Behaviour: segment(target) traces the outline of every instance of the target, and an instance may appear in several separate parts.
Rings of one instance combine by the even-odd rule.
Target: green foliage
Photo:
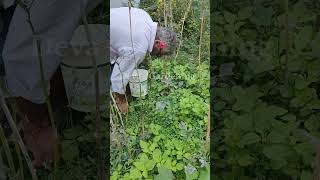
[[[216,122],[217,129],[212,141],[216,150],[213,154],[215,173],[216,179],[252,179],[311,179],[311,173],[312,169],[310,164],[315,156],[312,147],[296,132],[300,129],[306,130],[315,136],[319,136],[319,96],[320,74],[313,69],[319,67],[319,56],[314,53],[314,46],[313,42],[318,41],[319,32],[307,23],[316,20],[302,1],[296,1],[289,6],[289,21],[297,23],[289,27],[289,57],[286,65],[287,69],[283,70],[279,61],[279,49],[278,44],[280,32],[278,28],[277,13],[279,13],[277,5],[264,1],[253,3],[243,1],[243,4],[236,4],[232,9],[228,6],[219,7],[213,14],[214,38],[216,45],[215,65],[219,67],[226,63],[233,63],[235,66],[231,75],[227,76],[218,76],[213,92],[214,106],[213,118],[222,120]],[[285,73],[286,77],[281,76]]]
[[[205,62],[198,67],[192,67],[184,59],[178,59],[175,63],[172,59],[169,65],[164,73],[162,68],[169,63],[160,59],[156,59],[151,62],[150,70],[152,70],[150,75],[152,79],[150,86],[148,97],[142,101],[144,111],[143,115],[145,119],[145,132],[143,137],[140,133],[141,129],[135,125],[141,121],[141,110],[140,112],[141,103],[139,99],[129,102],[133,109],[129,116],[130,121],[127,126],[126,133],[128,134],[123,134],[130,142],[123,152],[119,147],[110,149],[116,154],[112,158],[112,179],[133,179],[137,178],[172,179],[176,178],[179,179],[193,179],[202,176],[202,179],[206,179],[208,170],[204,167],[208,165],[208,158],[203,149],[203,140],[207,125],[207,115],[209,107],[209,92],[208,87],[209,83],[208,66]],[[186,167],[191,167],[197,169],[195,174],[184,171]],[[117,168],[128,158],[129,161],[125,168]],[[190,80],[193,76],[197,78],[202,77],[203,81],[194,81]],[[127,154],[132,156],[121,159],[120,157],[127,156]],[[197,72],[199,67],[203,70]]]

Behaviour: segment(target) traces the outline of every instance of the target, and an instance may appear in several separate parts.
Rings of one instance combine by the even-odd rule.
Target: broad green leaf
[[[110,179],[111,180],[118,180],[119,178],[119,172],[118,171],[114,171],[111,176]]]
[[[155,149],[153,152],[152,157],[153,155],[153,159],[157,162],[160,162],[161,160],[161,151],[159,149]]]
[[[241,155],[238,159],[238,162],[240,166],[247,166],[253,164],[255,160],[253,157],[248,154],[243,154],[245,155]]]
[[[133,162],[133,163],[138,170],[142,171],[146,170],[146,167],[145,167],[143,162]]]
[[[307,87],[309,83],[306,78],[305,78],[302,76],[298,76],[295,81],[295,88],[301,90]]]
[[[143,171],[142,174],[143,177],[146,178],[148,177],[148,171]]]
[[[240,147],[244,147],[243,146],[252,144],[256,143],[260,141],[260,137],[255,133],[251,132],[249,133],[248,133],[243,136],[242,137],[240,143]]]
[[[320,122],[318,117],[314,115],[311,115],[309,119],[307,119],[304,123],[305,127],[311,132],[316,132],[320,127]]]
[[[232,109],[236,111],[243,110],[250,112],[255,105],[258,98],[262,96],[263,94],[260,92],[259,92],[257,87],[256,86],[252,86],[248,88],[245,88],[245,89],[239,86],[233,86],[232,88],[232,92],[234,96],[235,96],[237,100]]]
[[[283,115],[289,111],[285,109],[278,106],[277,106],[272,105],[268,107],[268,109],[271,115],[274,117]]]
[[[78,158],[79,152],[78,146],[74,141],[68,140],[64,140],[62,143],[63,154],[62,155],[64,160],[69,161],[70,161],[76,158],[77,156]]]
[[[155,180],[173,180],[174,178],[172,171],[162,166],[158,167],[158,172],[159,174],[155,176]]]
[[[254,126],[256,131],[263,134],[263,133],[271,128],[272,120],[273,122],[274,115],[270,114],[268,107],[264,104],[259,104],[253,112]]]
[[[142,140],[140,140],[140,145],[144,152],[148,152],[148,150],[149,144],[146,142]]]
[[[238,22],[236,23],[235,23],[234,27],[234,31],[237,31],[244,25],[246,24],[243,22]]]
[[[149,161],[146,161],[144,166],[147,168],[145,169],[149,171],[152,170],[154,168],[155,164],[155,162],[151,160],[147,160]]]
[[[308,104],[308,108],[313,109],[311,110],[316,110],[320,109],[320,100],[319,99],[315,99],[313,100]]]
[[[295,122],[296,120],[296,116],[293,114],[287,114],[283,116],[282,115],[281,119],[288,122]]]
[[[303,22],[310,21],[310,18],[312,18],[312,13],[305,5],[304,1],[297,1],[293,6],[292,11],[289,11],[289,19],[290,19],[294,22]]]
[[[142,178],[142,174],[141,173],[138,169],[134,168],[131,168],[130,173],[130,177],[134,179],[138,178],[136,179],[138,179]]]
[[[284,134],[277,131],[271,131],[271,132],[267,137],[268,141],[272,143],[283,143],[287,142],[287,136]]]
[[[228,22],[230,24],[234,24],[236,19],[236,16],[233,14],[227,11],[224,11],[224,17],[227,23]]]
[[[302,27],[304,28],[300,30],[295,39],[295,46],[296,50],[300,51],[301,50],[305,48],[311,40],[311,38],[313,30],[312,26],[304,26],[306,27]]]
[[[234,119],[234,125],[233,127],[237,129],[243,130],[247,130],[248,131],[252,129],[253,127],[253,120],[251,114],[247,113],[248,114],[244,114],[239,116]]]
[[[191,158],[191,154],[190,153],[186,153],[182,155],[187,159],[190,159]]]
[[[172,162],[170,158],[166,159],[166,160],[164,164],[164,168],[165,167],[169,169],[173,168],[172,167]]]
[[[155,136],[154,138],[154,142],[159,142],[161,139],[161,137],[159,136]]]
[[[298,123],[296,122],[291,121],[287,122],[283,122],[278,120],[273,120],[272,123],[272,131],[275,131],[281,133],[283,136],[287,136],[288,137],[293,130],[298,127]]]
[[[210,180],[210,168],[208,167],[206,168],[204,168],[200,170],[200,172],[199,179],[197,180]]]
[[[292,153],[292,149],[288,146],[283,144],[273,144],[269,145],[265,145],[263,149],[263,154],[270,159],[273,160],[279,161],[284,160],[289,156],[289,153]]]
[[[183,170],[184,169],[184,165],[181,163],[177,163],[176,166],[177,170]]]
[[[174,142],[174,145],[177,150],[182,150],[183,149],[183,145],[182,142],[177,140],[177,141]]]
[[[268,71],[272,70],[276,67],[273,64],[273,58],[271,57],[267,58],[259,57],[261,58],[251,59],[248,63],[248,65],[255,75]]]
[[[140,157],[140,160],[143,162],[145,162],[149,160],[148,156],[144,153],[142,153]]]
[[[244,7],[243,9],[242,7],[238,13],[238,17],[240,20],[244,20],[250,17],[251,17],[251,16],[253,12],[252,13],[252,8],[250,7]]]
[[[155,150],[154,149],[158,146],[157,145],[156,143],[152,143],[149,148],[149,149],[151,152]]]

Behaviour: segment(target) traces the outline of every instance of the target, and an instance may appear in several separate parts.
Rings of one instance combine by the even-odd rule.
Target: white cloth
[[[117,92],[121,94],[125,94],[125,88],[129,81],[129,79],[135,68],[137,64],[137,66],[143,61],[146,54],[147,53],[152,51],[155,39],[157,27],[157,23],[153,22],[149,14],[143,10],[135,8],[131,8],[131,19],[132,39],[132,43],[131,40],[130,30],[129,7],[122,7],[120,8],[110,8],[110,53],[111,63],[115,63],[114,66],[113,71],[111,75],[112,91]],[[133,48],[131,47],[133,42]]]
[[[3,57],[6,71],[6,79],[7,87],[11,95],[16,97],[21,96],[35,103],[44,103],[45,99],[43,93],[39,69],[38,58],[30,26],[27,21],[27,15],[23,9],[18,5],[14,14],[9,28],[3,53]],[[39,0],[33,2],[31,10],[31,20],[42,42],[42,54],[45,80],[49,89],[50,80],[60,63],[61,59],[59,55],[59,50],[71,40],[73,33],[78,26],[81,19],[80,5],[81,1],[77,0]],[[96,0],[83,0],[86,7],[98,1]]]

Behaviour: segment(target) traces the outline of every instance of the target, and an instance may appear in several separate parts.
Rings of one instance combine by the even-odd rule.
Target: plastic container
[[[110,80],[107,79],[110,70],[108,54],[109,48],[108,50],[109,40],[107,31],[109,26],[101,24],[89,24],[89,26],[93,47],[93,50],[89,45],[83,24],[77,28],[70,43],[70,47],[64,50],[64,57],[61,64],[61,68],[69,104],[72,109],[83,112],[90,112],[95,111],[96,102],[95,101],[95,72],[92,60],[92,56],[95,55],[97,61],[99,76],[99,94],[101,111],[107,107],[107,91],[110,87]]]
[[[134,97],[144,97],[147,95],[148,91],[148,71],[144,69],[135,69],[131,76],[129,80],[129,84],[131,92],[131,95]]]

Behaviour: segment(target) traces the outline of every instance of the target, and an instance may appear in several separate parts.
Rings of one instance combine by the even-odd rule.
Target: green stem
[[[17,154],[19,163],[19,167],[20,179],[23,180],[24,180],[24,173],[23,168],[24,170],[23,161],[21,155],[21,154],[18,143],[15,140],[14,144],[15,146],[15,150]],[[13,107],[13,118],[16,124],[17,124],[17,113],[15,109]]]
[[[4,133],[2,126],[0,126],[0,139],[2,143],[6,156],[9,167],[10,175],[11,178],[15,177],[15,172],[16,172],[12,156],[9,145]]]

